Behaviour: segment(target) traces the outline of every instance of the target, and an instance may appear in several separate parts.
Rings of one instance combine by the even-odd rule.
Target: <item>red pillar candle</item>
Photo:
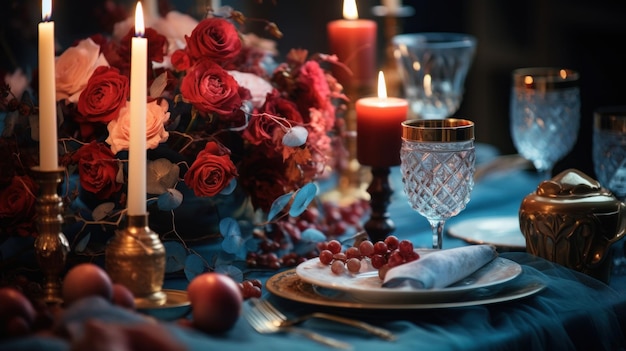
[[[387,97],[383,73],[380,71],[378,81],[378,97],[360,98],[355,105],[357,120],[357,159],[360,164],[375,167],[389,167],[399,165],[400,161],[401,136],[402,132],[401,123],[407,119],[408,103],[405,99]]]
[[[335,54],[341,62],[347,66],[350,70],[351,74],[340,68],[336,68],[332,71],[337,78],[344,86],[356,88],[370,85],[374,83],[376,70],[377,25],[375,21],[362,19],[359,18],[355,0],[344,0],[343,7],[343,13],[344,19],[329,22],[327,26],[330,54]]]

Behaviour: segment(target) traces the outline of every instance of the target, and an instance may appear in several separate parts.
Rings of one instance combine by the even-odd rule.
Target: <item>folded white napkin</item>
[[[457,248],[433,251],[424,254],[417,260],[394,267],[388,270],[383,281],[383,287],[397,288],[398,287],[409,287],[421,289],[427,289],[444,288],[470,275],[486,264],[493,260],[498,255],[495,248],[491,245],[471,245]]]

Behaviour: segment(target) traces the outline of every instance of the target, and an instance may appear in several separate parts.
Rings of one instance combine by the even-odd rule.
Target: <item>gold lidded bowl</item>
[[[567,169],[551,179],[540,183],[535,192],[529,194],[523,199],[519,212],[520,228],[525,237],[527,252],[589,275],[608,283],[611,267],[610,247],[626,233],[626,205],[614,197],[612,193],[601,186],[599,182],[580,171],[575,169]]]

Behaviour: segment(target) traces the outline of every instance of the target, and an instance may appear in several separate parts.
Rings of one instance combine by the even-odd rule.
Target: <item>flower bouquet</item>
[[[184,268],[191,274],[208,269],[232,269],[233,262],[244,261],[249,265],[280,266],[280,261],[270,258],[289,254],[296,259],[315,249],[315,243],[346,233],[346,224],[357,227],[368,202],[361,201],[344,210],[319,201],[318,181],[327,178],[346,156],[342,139],[345,133],[342,115],[347,100],[340,85],[328,71],[329,65],[341,65],[334,56],[319,54],[311,55],[305,50],[290,50],[284,62],[276,62],[275,41],[244,33],[240,28],[248,19],[240,12],[224,7],[199,21],[173,10],[163,17],[146,19],[149,91],[147,106],[147,192],[150,227],[165,239],[169,272]],[[107,241],[124,222],[128,170],[130,45],[134,30],[131,17],[116,24],[112,35],[97,34],[79,41],[58,55],[56,62],[56,94],[58,102],[60,164],[68,170],[60,191],[67,209],[64,226],[73,253],[92,257],[102,254]],[[7,76],[3,88],[2,114],[4,119],[0,149],[0,244],[10,237],[31,237],[35,235],[34,220],[37,189],[28,170],[38,163],[37,145],[38,127],[36,96],[32,98],[20,72]],[[198,256],[188,244],[195,239],[216,238],[222,248],[216,258]],[[267,23],[267,30],[278,38],[281,34],[275,24]],[[37,91],[36,73],[31,82],[32,91]]]

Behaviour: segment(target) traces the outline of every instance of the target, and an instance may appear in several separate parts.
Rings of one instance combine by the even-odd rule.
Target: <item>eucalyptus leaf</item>
[[[220,232],[224,237],[233,236],[241,236],[241,233],[239,225],[237,221],[231,217],[226,217],[221,220],[219,224],[219,228]]]
[[[115,207],[115,204],[112,202],[106,202],[99,205],[93,210],[92,215],[94,221],[100,221],[110,215]]]
[[[234,191],[237,186],[237,181],[234,177],[229,183],[220,193],[220,195],[229,195]]]
[[[237,282],[242,282],[244,278],[243,272],[239,268],[232,265],[219,265],[215,267],[215,272],[227,275],[228,276]]]
[[[285,146],[293,147],[297,147],[301,146],[305,144],[308,136],[308,132],[305,127],[299,126],[291,127],[283,137],[282,141]]]
[[[166,254],[166,267],[165,269],[166,273],[176,272],[184,269],[187,256],[187,251],[183,245],[179,242],[175,241],[164,241],[163,244],[165,248]]]
[[[91,237],[91,232],[88,232],[79,240],[74,249],[75,252],[80,253],[85,251],[87,247]]]
[[[286,206],[291,200],[291,198],[293,194],[291,191],[290,193],[284,194],[280,196],[273,202],[269,212],[268,215],[268,220],[271,220],[279,214]]]
[[[187,256],[185,261],[184,270],[185,275],[188,281],[190,281],[197,276],[205,272],[205,263],[202,258],[195,254],[191,254]]]
[[[317,194],[318,190],[316,183],[307,183],[301,188],[297,191],[295,195],[294,200],[289,211],[289,216],[296,217],[303,213],[314,198]]]
[[[150,194],[161,194],[174,187],[178,181],[180,173],[180,167],[167,159],[163,158],[151,161],[148,161],[147,165],[146,184],[146,191]]]
[[[183,200],[183,194],[176,189],[170,188],[165,192],[158,196],[157,205],[160,210],[165,211],[170,211],[179,207]]]

